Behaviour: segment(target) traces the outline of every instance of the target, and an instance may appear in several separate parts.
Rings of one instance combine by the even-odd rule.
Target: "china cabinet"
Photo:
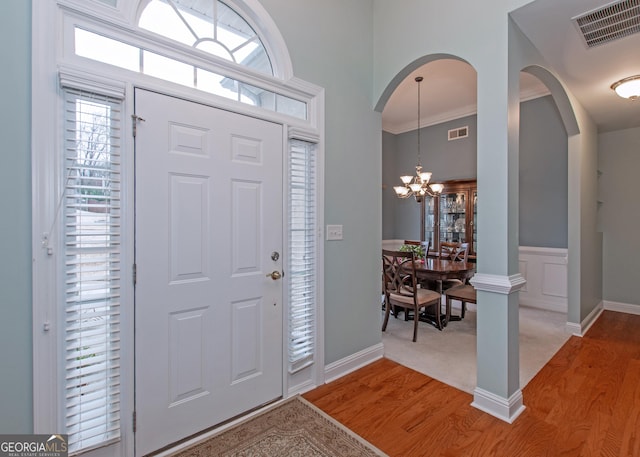
[[[423,201],[422,216],[424,240],[430,242],[431,252],[439,252],[440,242],[466,242],[470,244],[469,255],[475,256],[477,249],[477,233],[476,229],[477,219],[477,180],[457,180],[444,182],[444,188],[440,196],[425,198]]]

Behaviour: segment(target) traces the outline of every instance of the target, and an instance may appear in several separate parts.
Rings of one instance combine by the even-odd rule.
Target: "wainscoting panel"
[[[567,282],[567,259],[568,253],[567,249],[555,248],[546,248],[519,246],[519,267],[520,273],[527,281],[526,286],[520,290],[519,297],[520,304],[528,306],[560,312],[567,312],[568,305]]]

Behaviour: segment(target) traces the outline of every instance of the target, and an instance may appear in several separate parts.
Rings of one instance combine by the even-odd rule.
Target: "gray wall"
[[[3,0],[0,4],[0,41],[3,45],[2,61],[4,70],[0,75],[0,81],[5,89],[0,117],[3,164],[0,168],[0,193],[4,196],[0,201],[0,251],[1,255],[0,270],[0,433],[32,433],[32,350],[31,269],[31,194],[30,151],[30,95],[31,73],[30,57],[31,5],[29,1],[19,0]]]
[[[432,182],[439,182],[454,179],[476,178],[476,115],[434,125],[421,128],[421,162],[424,171],[432,171]],[[383,215],[389,214],[393,216],[392,222],[383,220],[383,225],[393,223],[393,230],[384,232],[383,239],[420,239],[420,207],[413,198],[397,199],[392,186],[402,184],[399,177],[403,175],[414,175],[417,162],[417,130],[395,135],[387,132],[383,132],[383,138],[388,137],[394,138],[383,141],[383,183],[390,183],[383,192]],[[464,126],[469,126],[469,137],[448,141],[448,130]],[[387,145],[393,145],[393,149],[387,149]]]
[[[640,269],[637,265],[638,254],[640,253],[640,238],[638,234],[640,227],[640,207],[636,185],[640,168],[640,128],[635,128],[599,134],[599,154],[598,167],[600,172],[599,225],[603,232],[603,298],[608,301],[640,306],[640,291],[637,286],[640,282]]]
[[[529,246],[567,248],[567,136],[554,102],[550,95],[521,103],[520,152],[520,245]],[[422,128],[421,141],[421,153],[423,168],[434,173],[433,181],[441,181],[455,179],[476,178],[476,115],[440,124]],[[400,184],[399,175],[406,173],[413,174],[417,155],[416,130],[397,135],[385,134],[394,138],[383,141],[383,182]],[[384,190],[383,215],[394,214],[394,230],[384,232],[384,239],[419,239],[419,207],[413,199],[402,200],[389,198],[394,193],[391,185]],[[469,125],[469,137],[447,142],[447,130]],[[387,176],[392,169],[395,175]],[[390,222],[383,220],[383,225]],[[388,144],[394,147],[387,149]]]
[[[370,0],[334,0],[293,2],[289,0],[261,0],[262,4],[274,20],[288,47],[296,76],[325,88],[326,99],[325,224],[343,224],[344,241],[325,241],[325,362],[331,363],[377,344],[381,342],[380,321],[380,288],[379,251],[382,229],[380,184],[381,180],[381,116],[372,109],[373,54],[371,49],[373,38],[373,10]]]
[[[393,187],[399,184],[398,175],[396,165],[396,151],[397,147],[396,142],[397,136],[384,131],[382,133],[382,239],[392,239],[395,235],[395,226],[394,222],[396,217],[395,212],[397,199]]]
[[[521,103],[520,150],[519,234],[521,246],[528,246],[558,248],[567,248],[568,231],[567,226],[568,221],[567,216],[568,188],[567,182],[568,172],[567,135],[558,111],[551,95],[526,102]]]
[[[424,171],[432,171],[432,182],[438,182],[455,179],[475,178],[477,174],[476,151],[477,130],[476,125],[476,115],[422,128],[420,140],[421,146],[421,160]],[[397,141],[398,164],[396,169],[402,174],[415,174],[415,169],[417,158],[417,131],[413,130],[399,135]],[[469,137],[448,141],[448,130],[464,126],[469,126]]]

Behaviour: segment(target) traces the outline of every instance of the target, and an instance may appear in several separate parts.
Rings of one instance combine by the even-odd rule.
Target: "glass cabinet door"
[[[453,180],[445,182],[443,192],[435,197],[425,197],[421,207],[421,231],[425,241],[430,242],[430,252],[437,253],[442,242],[461,242],[469,243],[469,254],[475,256],[477,249],[477,232],[476,228],[477,220],[477,189],[476,180]]]
[[[436,211],[435,213],[436,198],[430,197],[425,197],[425,203],[424,240],[429,242],[430,252],[436,250],[436,244],[437,242],[435,238],[436,222]]]
[[[467,192],[452,192],[450,193],[444,193],[440,196],[439,219],[439,242],[467,242],[466,231]]]

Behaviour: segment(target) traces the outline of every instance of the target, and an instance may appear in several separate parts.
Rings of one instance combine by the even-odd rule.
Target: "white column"
[[[472,282],[478,291],[477,316],[477,384],[472,405],[511,424],[524,408],[522,394],[519,382],[519,354],[518,291],[526,282],[519,272],[518,249],[519,163],[519,70],[509,69],[508,23],[497,20],[496,41],[493,49],[478,66],[478,133],[477,150],[478,194],[478,261],[477,272]]]

